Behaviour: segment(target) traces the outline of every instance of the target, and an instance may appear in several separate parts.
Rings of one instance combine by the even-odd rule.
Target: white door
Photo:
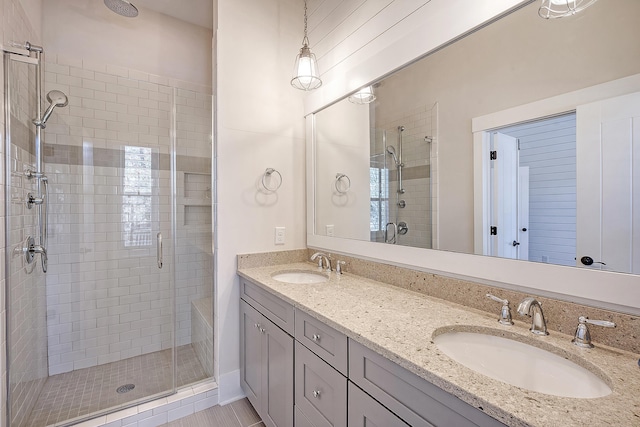
[[[640,92],[580,106],[577,110],[577,266],[584,267],[583,257],[590,257],[595,262],[587,268],[640,274]]]
[[[493,237],[492,255],[500,257],[516,259],[518,254],[517,245],[518,237],[517,233],[518,211],[518,172],[517,139],[507,135],[495,132],[492,139],[492,151],[496,152],[496,160],[491,160],[492,186],[492,226],[497,227],[497,234]]]
[[[529,260],[529,177],[529,166],[519,166],[518,169],[519,174],[518,179],[518,207],[517,240],[518,244],[517,249],[517,259],[524,260]]]

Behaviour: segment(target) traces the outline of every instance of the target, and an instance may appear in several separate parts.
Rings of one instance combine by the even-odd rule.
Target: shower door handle
[[[158,232],[160,233],[157,233],[157,265],[160,270],[163,266],[163,242],[162,233]]]

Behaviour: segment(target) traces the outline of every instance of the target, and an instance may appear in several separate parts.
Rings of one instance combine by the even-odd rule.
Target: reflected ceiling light
[[[573,15],[585,9],[597,1],[598,0],[542,0],[542,3],[538,11],[539,16],[545,19],[550,19],[561,18]]]
[[[357,92],[349,96],[348,99],[351,102],[355,104],[368,104],[372,102],[376,99],[373,89],[373,86],[368,86],[361,89]]]
[[[298,55],[297,55],[294,67],[293,77],[290,84],[297,89],[308,91],[313,90],[321,86],[322,82],[319,75],[316,58],[309,48],[309,41],[307,35],[307,2],[305,0],[304,5],[304,32],[303,45]]]

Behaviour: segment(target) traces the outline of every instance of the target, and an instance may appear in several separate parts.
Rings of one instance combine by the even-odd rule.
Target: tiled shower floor
[[[120,361],[57,375],[48,378],[33,409],[28,423],[28,427],[44,427],[59,422],[100,411],[151,395],[167,391],[171,386],[171,350],[164,350],[157,352],[135,357]],[[177,347],[177,381],[176,388],[208,378],[191,345]],[[126,384],[134,384],[136,388],[122,395],[116,392],[117,388]]]

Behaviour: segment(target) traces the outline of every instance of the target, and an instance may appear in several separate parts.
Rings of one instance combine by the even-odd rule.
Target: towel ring
[[[274,192],[278,190],[280,187],[282,183],[282,176],[280,172],[272,168],[267,168],[264,173],[262,177],[262,184],[265,189],[270,192]],[[279,179],[277,185],[276,185],[272,187],[268,186],[265,180],[269,177],[274,173],[278,175]]]
[[[346,194],[349,190],[351,186],[351,181],[349,177],[346,174],[342,173],[337,173],[336,175],[336,179],[334,185],[337,192],[341,194]],[[342,180],[344,177],[347,181],[346,188],[342,189],[339,188],[339,184]]]

